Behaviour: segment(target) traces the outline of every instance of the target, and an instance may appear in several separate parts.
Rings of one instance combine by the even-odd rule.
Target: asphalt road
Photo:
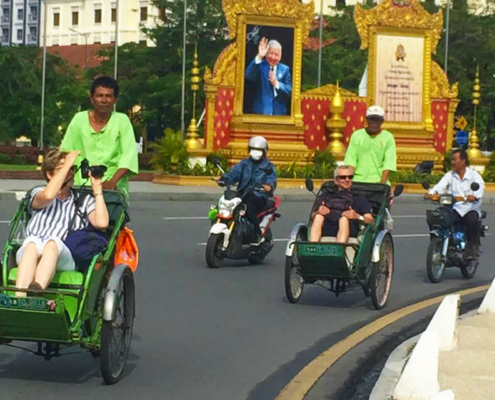
[[[427,282],[425,260],[428,241],[424,210],[432,205],[422,203],[404,204],[398,200],[393,211],[395,218],[395,273],[388,308],[379,312],[373,310],[369,299],[360,290],[344,293],[338,297],[318,287],[307,286],[299,304],[291,305],[285,298],[283,277],[285,240],[295,222],[306,222],[310,203],[283,203],[280,210],[282,217],[273,226],[274,237],[279,240],[263,266],[251,266],[246,262],[231,262],[221,269],[211,270],[205,266],[204,253],[210,223],[204,219],[210,203],[200,202],[133,202],[131,207],[132,225],[140,247],[140,265],[136,274],[137,296],[137,313],[132,346],[125,378],[114,387],[103,386],[99,370],[99,360],[79,348],[65,349],[63,357],[48,362],[29,353],[0,345],[0,384],[2,399],[108,399],[172,399],[189,400],[204,399],[227,400],[246,399],[271,400],[298,371],[321,352],[357,328],[390,311],[446,291],[487,283],[494,275],[492,260],[495,256],[491,237],[485,238],[481,265],[474,279],[467,281],[462,278],[459,270],[447,270],[444,281],[436,286]],[[8,226],[5,222],[13,215],[16,202],[2,201],[0,212],[0,244],[5,242]],[[483,208],[489,212],[488,224],[493,226],[495,207],[490,205]]]

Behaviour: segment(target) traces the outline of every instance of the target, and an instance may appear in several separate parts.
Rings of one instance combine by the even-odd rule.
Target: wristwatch
[[[365,220],[363,215],[360,215],[358,219],[360,220],[358,221],[364,222],[364,220]]]

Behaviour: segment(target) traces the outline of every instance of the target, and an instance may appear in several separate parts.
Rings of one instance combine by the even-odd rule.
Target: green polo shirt
[[[370,136],[364,128],[353,132],[345,157],[344,164],[355,167],[354,181],[374,183],[380,182],[384,170],[396,171],[396,150],[394,137],[389,131],[383,130],[376,136]]]
[[[83,159],[88,159],[90,165],[104,165],[108,168],[103,178],[103,181],[110,180],[118,169],[125,168],[129,170],[131,174],[138,174],[138,158],[135,138],[132,125],[128,117],[124,113],[113,112],[105,127],[99,132],[95,132],[90,123],[88,111],[84,111],[76,114],[72,120],[68,128],[60,147],[62,151],[72,151],[76,150],[82,152],[76,161],[78,167]],[[123,191],[128,198],[129,194],[129,173],[117,183],[117,188]],[[82,178],[81,174],[79,171],[75,177],[75,185],[82,185],[86,180]]]

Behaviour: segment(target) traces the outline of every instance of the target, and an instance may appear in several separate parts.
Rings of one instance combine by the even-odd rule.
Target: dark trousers
[[[470,211],[462,217],[456,212],[457,216],[457,221],[466,227],[467,231],[467,248],[470,250],[474,250],[478,246],[479,240],[479,216],[478,212],[474,211]]]
[[[260,226],[257,215],[266,208],[267,200],[265,197],[257,196],[253,193],[251,193],[245,197],[243,201],[247,207],[246,214],[246,218],[253,224],[255,233],[257,234],[261,234]]]

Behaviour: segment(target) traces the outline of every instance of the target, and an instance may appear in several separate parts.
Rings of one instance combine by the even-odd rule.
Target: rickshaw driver
[[[367,127],[356,131],[352,134],[343,164],[353,167],[355,180],[356,182],[377,183],[385,183],[390,185],[389,178],[390,171],[396,171],[396,149],[395,140],[393,134],[381,128],[384,121],[385,113],[384,109],[376,104],[367,109],[366,114]]]
[[[63,241],[68,234],[70,225],[73,225],[73,230],[85,229],[90,224],[96,229],[107,229],[109,222],[108,211],[103,196],[101,178],[90,177],[94,196],[87,196],[80,207],[85,219],[78,215],[74,216],[76,212],[75,197],[71,190],[74,174],[74,163],[79,154],[78,150],[66,153],[53,149],[46,154],[42,167],[42,171],[48,183],[43,187],[37,187],[31,191],[30,208],[32,215],[27,227],[27,236],[16,255],[18,270],[16,282],[16,287],[22,289],[34,289],[41,290],[46,289],[53,278],[56,270],[70,271],[75,269],[75,264],[70,251]],[[26,297],[26,292],[16,292],[16,297]]]
[[[258,218],[258,214],[264,210],[267,204],[269,197],[272,197],[277,183],[277,177],[274,165],[267,159],[268,143],[264,137],[256,136],[250,139],[248,143],[248,148],[250,157],[244,159],[232,168],[229,172],[222,176],[214,179],[215,181],[230,185],[238,183],[238,191],[242,193],[247,189],[251,187],[255,189],[243,198],[243,203],[247,205],[246,214],[246,218],[253,224],[256,237],[256,241],[251,245],[259,245],[263,240],[260,225]]]
[[[334,172],[334,181],[338,188],[338,193],[326,194],[321,197],[315,208],[316,210],[311,217],[313,221],[311,226],[310,235],[310,242],[319,242],[322,236],[336,236],[338,243],[347,243],[349,237],[357,237],[359,232],[359,223],[370,224],[374,224],[374,219],[370,204],[364,196],[352,194],[353,169],[351,166],[343,165],[336,168]]]

